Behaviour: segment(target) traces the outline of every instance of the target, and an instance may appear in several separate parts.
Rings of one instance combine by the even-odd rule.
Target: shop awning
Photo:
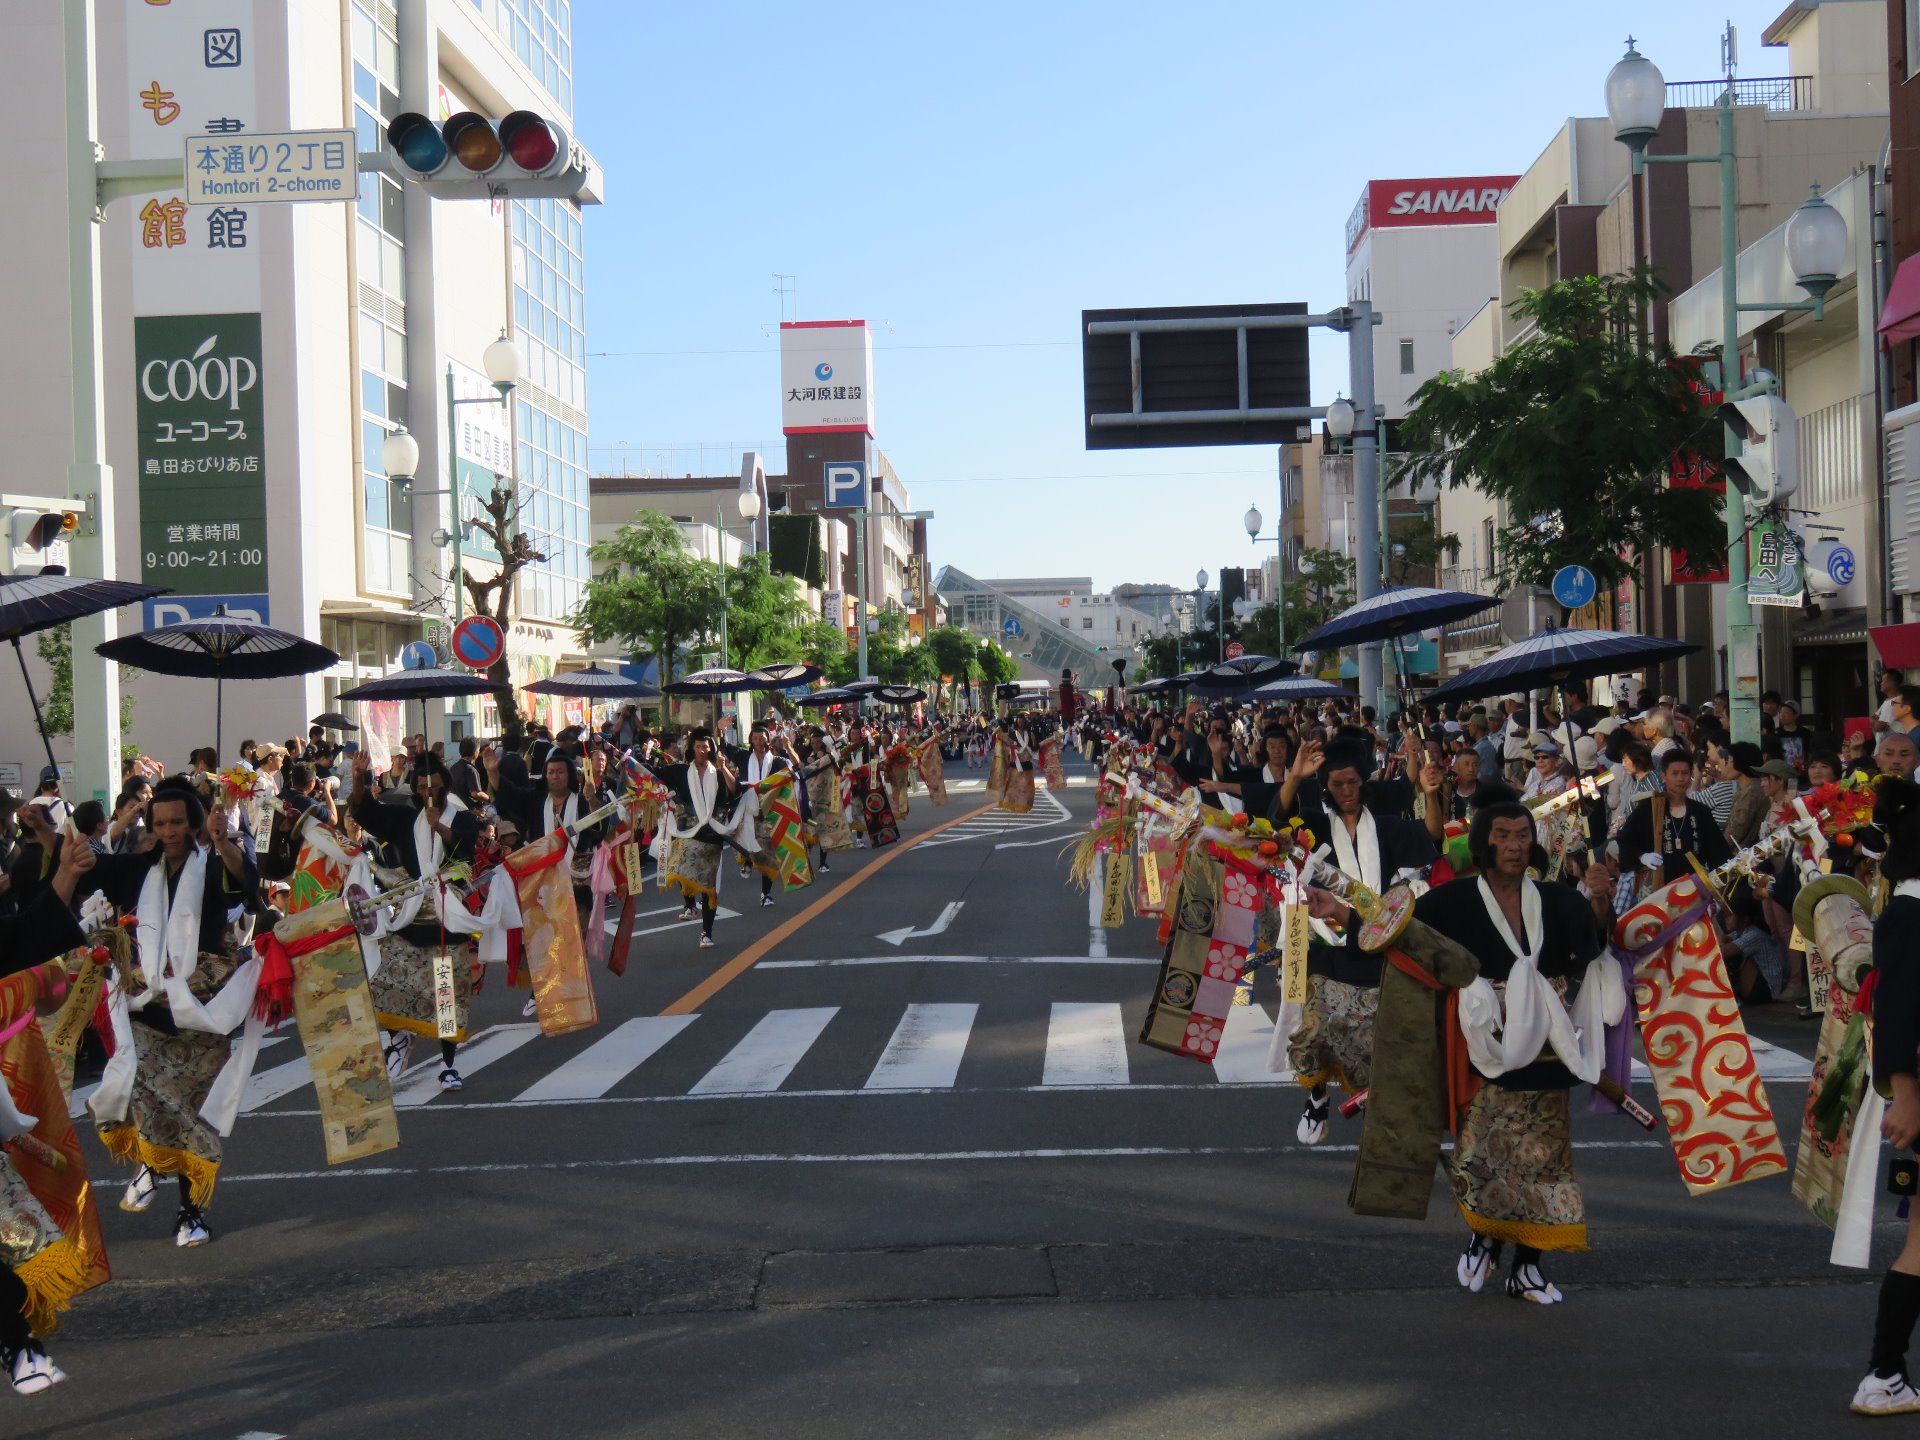
[[[1920,621],[1900,624],[1872,627],[1869,633],[1884,665],[1890,668],[1904,670],[1920,667]]]
[[[1830,611],[1818,622],[1796,631],[1792,638],[1794,645],[1864,643],[1867,638],[1866,613],[1864,606],[1839,607]]]
[[[1920,254],[1904,259],[1897,269],[1877,327],[1884,345],[1890,346],[1920,338]]]

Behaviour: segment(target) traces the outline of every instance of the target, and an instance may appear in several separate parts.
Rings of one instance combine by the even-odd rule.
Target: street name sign
[[[354,200],[358,184],[356,138],[351,128],[284,132],[193,135],[186,139],[184,165],[185,199],[189,205],[225,206],[266,203]]]

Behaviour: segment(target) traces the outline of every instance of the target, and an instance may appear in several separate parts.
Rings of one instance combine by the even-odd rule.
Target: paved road
[[[106,1215],[117,1280],[77,1305],[56,1353],[75,1381],[36,1403],[9,1399],[1,1434],[54,1437],[362,1436],[405,1428],[449,1436],[806,1435],[1123,1436],[1606,1435],[1654,1427],[1763,1435],[1840,1433],[1871,1325],[1873,1281],[1826,1265],[1826,1238],[1775,1179],[1701,1201],[1684,1196],[1668,1152],[1623,1121],[1582,1117],[1578,1132],[1596,1250],[1552,1267],[1573,1300],[1551,1313],[1458,1291],[1451,1274],[1462,1232],[1441,1194],[1424,1226],[1360,1220],[1344,1208],[1356,1123],[1313,1151],[1292,1142],[1299,1092],[1264,1075],[1269,976],[1214,1070],[1134,1044],[1155,963],[1147,927],[1097,931],[1058,851],[1091,812],[1084,770],[1063,798],[1019,819],[991,811],[963,784],[943,811],[916,800],[903,847],[851,855],[818,885],[763,911],[751,886],[727,877],[718,948],[702,952],[662,899],[623,979],[601,977],[598,1029],[543,1040],[497,981],[476,999],[464,1093],[405,1083],[400,1151],[330,1171],[291,1039],[266,1050],[211,1213],[215,1245],[176,1251],[164,1215]],[[1759,1021],[1778,1109],[1797,1108],[1812,1027],[1771,1015]]]

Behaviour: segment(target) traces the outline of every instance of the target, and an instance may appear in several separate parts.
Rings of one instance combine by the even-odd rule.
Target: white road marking
[[[474,1036],[457,1052],[455,1067],[465,1079],[510,1054],[540,1034],[537,1023],[502,1025],[485,1030]],[[411,1108],[426,1105],[444,1092],[437,1081],[441,1066],[436,1042],[426,1041],[435,1050],[431,1059],[411,1067],[393,1087],[393,1102],[396,1108]]]
[[[867,1090],[942,1089],[954,1086],[978,1007],[974,1004],[909,1004],[865,1086]]]
[[[964,905],[965,901],[957,900],[948,903],[928,928],[918,929],[911,925],[887,932],[880,933],[876,937],[887,943],[897,946],[910,938],[926,938],[943,934],[951,925]]]
[[[1217,1078],[1223,1084],[1236,1085],[1273,1083],[1281,1079],[1266,1068],[1272,1040],[1274,1021],[1262,1005],[1249,1004],[1229,1006],[1222,1041],[1212,1064]]]
[[[516,1096],[519,1103],[597,1098],[602,1096],[699,1017],[691,1014],[676,1016],[652,1016],[629,1019]]]
[[[932,955],[903,955],[762,961],[753,969],[758,970],[800,969],[909,964],[1032,964],[1157,966],[1163,962],[1153,957],[1092,956],[1036,956]]]
[[[1034,810],[1022,815],[997,809],[965,821],[921,842],[923,848],[997,835],[1023,833],[1040,829],[1051,829],[1072,820],[1071,812],[1056,796],[1042,789],[1036,796]],[[1035,844],[1059,844],[1060,837],[1050,837]]]
[[[1048,1159],[1239,1157],[1255,1158],[1294,1154],[1350,1155],[1358,1152],[1358,1145],[1323,1144],[1313,1147],[1296,1145],[1238,1146],[1069,1148],[831,1154],[809,1153],[771,1153],[641,1156],[550,1162],[506,1162],[440,1166],[393,1166],[221,1175],[224,1184],[407,1177],[426,1175],[609,1170],[607,1169],[766,1164],[910,1164]],[[1579,1142],[1580,1151],[1668,1149],[1667,1139]]]
[[[1129,1076],[1127,1053],[1120,1005],[1116,1003],[1074,1003],[1054,1003],[1051,1008],[1042,1081],[1046,1085],[1097,1084],[1125,1083]]]
[[[699,924],[697,915],[695,919],[674,921],[664,924],[645,928],[635,929],[632,933],[632,938],[655,934]],[[740,912],[719,904],[715,911],[716,919],[727,919],[739,917]],[[617,921],[608,927],[608,934],[617,933]],[[675,913],[679,913],[679,907],[667,907]]]
[[[776,1091],[837,1013],[838,1006],[775,1010],[766,1015],[712,1070],[693,1086],[690,1093],[704,1094]]]

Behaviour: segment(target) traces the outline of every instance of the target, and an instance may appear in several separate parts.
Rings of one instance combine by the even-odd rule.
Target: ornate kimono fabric
[[[1700,1194],[1787,1170],[1786,1159],[1710,915],[1710,906],[1696,877],[1686,877],[1655,892],[1628,911],[1616,925],[1615,943],[1634,962],[1635,1000],[1645,1052],[1683,1180],[1691,1193]]]
[[[284,919],[261,944],[282,946],[294,971],[293,1002],[295,1023],[314,1078],[328,1163],[336,1164],[397,1148],[399,1141],[396,1115],[358,935],[343,900],[336,898]]]
[[[1262,874],[1252,863],[1210,844],[1201,844],[1190,853],[1183,872],[1175,927],[1140,1037],[1144,1043],[1211,1064],[1219,1048],[1247,955],[1253,943],[1264,891]]]
[[[759,811],[755,818],[761,850],[754,860],[755,868],[777,880],[785,891],[811,885],[813,877],[797,799],[797,784],[792,771],[781,770],[769,775],[758,783]]]
[[[863,766],[851,772],[852,797],[857,823],[867,836],[870,845],[876,848],[899,840],[897,824],[884,787],[873,783],[872,766]]]
[[[566,859],[565,832],[556,830],[510,854],[503,863],[513,879],[522,915],[525,955],[531,973],[537,1020],[544,1035],[554,1036],[595,1025],[598,1015]]]
[[[0,984],[0,1032],[8,1036],[0,1050],[0,1078],[21,1121],[32,1120],[31,1128],[0,1152],[0,1262],[10,1266],[28,1290],[26,1317],[33,1334],[45,1336],[77,1295],[110,1279],[110,1268],[83,1153],[69,1117],[68,1102],[34,1014],[34,1006],[64,969],[58,961],[13,974]]]
[[[944,778],[944,762],[938,737],[933,737],[922,743],[917,751],[917,769],[933,806],[944,806],[947,802],[947,793]]]
[[[1864,887],[1847,877],[1825,876],[1804,887],[1795,903],[1795,923],[1826,963],[1830,973],[1828,1001],[1818,1038],[1793,1171],[1792,1194],[1825,1224],[1836,1226],[1841,1209],[1854,1130],[1870,1076],[1866,1016],[1856,1012],[1858,989],[1872,962],[1873,925],[1866,908]]]

